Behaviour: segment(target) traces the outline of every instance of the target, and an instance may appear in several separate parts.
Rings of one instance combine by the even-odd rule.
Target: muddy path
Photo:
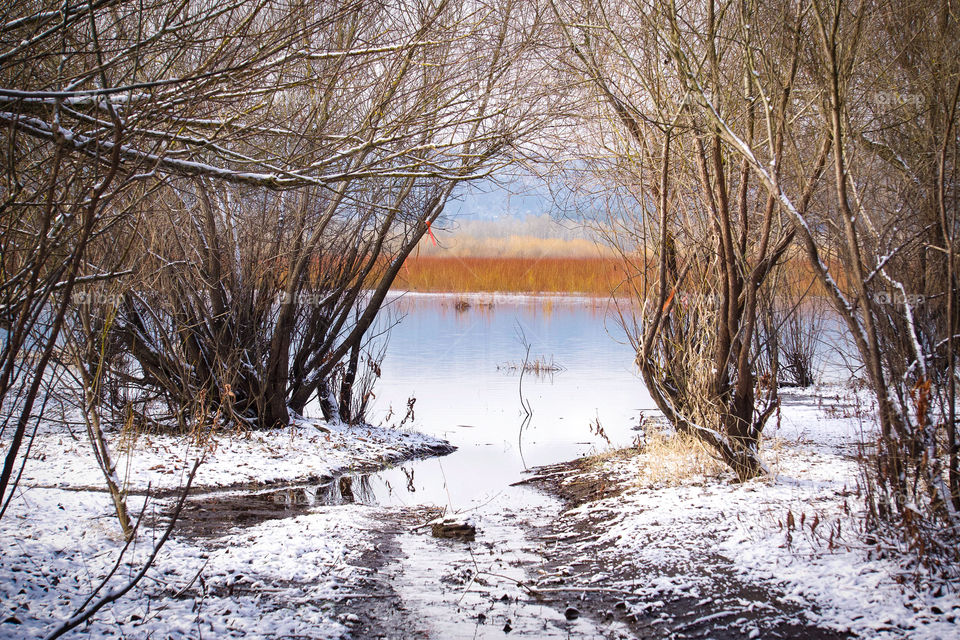
[[[354,622],[350,636],[359,639],[528,637],[533,638],[603,637],[629,637],[626,633],[607,633],[588,618],[570,618],[530,589],[530,576],[544,565],[539,542],[526,537],[526,532],[545,525],[547,519],[556,513],[557,503],[546,497],[524,496],[523,510],[514,510],[504,503],[487,505],[480,513],[473,514],[479,524],[475,541],[433,538],[425,524],[439,513],[434,509],[422,508],[385,511],[380,522],[377,547],[363,556],[364,575],[336,605],[342,616]]]
[[[678,539],[670,542],[685,551],[686,559],[682,564],[637,565],[630,557],[611,558],[596,538],[609,524],[609,516],[586,510],[587,515],[574,515],[577,509],[604,498],[616,496],[624,487],[591,460],[586,458],[534,470],[534,475],[523,483],[535,486],[562,501],[563,511],[547,525],[531,531],[530,536],[540,542],[544,559],[541,578],[534,584],[544,602],[558,609],[572,607],[601,624],[615,622],[628,629],[633,638],[710,638],[720,640],[744,638],[791,638],[815,640],[847,638],[849,634],[820,627],[810,621],[813,611],[789,598],[773,584],[753,584],[745,582],[736,574],[729,559],[711,551],[712,541],[705,536],[698,539]],[[679,584],[688,583],[688,595],[671,588],[660,595],[640,597],[619,592],[613,585],[628,586],[633,594],[666,579]],[[647,534],[662,545],[670,533],[658,529]]]
[[[351,638],[485,638],[514,636],[536,638],[793,638],[820,640],[850,637],[846,634],[817,626],[808,607],[790,599],[773,584],[752,584],[743,581],[732,569],[730,560],[711,551],[710,540],[677,540],[689,554],[683,565],[641,566],[625,558],[613,560],[596,545],[597,535],[607,524],[603,517],[576,517],[571,510],[617,493],[621,487],[587,458],[535,470],[530,478],[474,514],[480,526],[475,543],[432,538],[423,524],[438,513],[432,509],[388,510],[381,521],[376,548],[364,555],[365,577],[350,588],[352,594],[335,605],[353,624]],[[676,592],[638,596],[645,586],[664,579],[689,580],[697,585],[687,594]],[[561,481],[574,474],[575,482]]]
[[[348,518],[363,528],[362,536],[343,535],[346,566],[339,583],[323,602],[293,597],[299,591],[308,592],[310,584],[296,585],[282,575],[258,576],[256,584],[264,589],[263,605],[303,612],[302,607],[321,611],[344,625],[350,638],[500,638],[506,634],[538,638],[604,637],[588,618],[572,619],[545,603],[529,588],[530,572],[543,563],[538,543],[525,534],[545,525],[558,513],[559,501],[531,488],[510,488],[470,512],[457,514],[457,518],[471,517],[477,522],[478,532],[473,541],[432,537],[428,523],[442,513],[434,506],[382,506],[364,490],[365,482],[347,478],[314,486],[299,485],[251,493],[205,494],[191,500],[177,524],[177,536],[196,542],[212,554],[224,547],[223,532],[254,531],[259,524],[319,514],[334,509],[354,514]],[[214,596],[251,595],[257,587],[244,576],[228,581],[227,592],[218,591]],[[200,596],[198,590],[190,587],[181,595]]]
[[[385,513],[375,533],[373,544],[365,550],[356,564],[359,576],[348,586],[349,593],[342,594],[335,602],[338,618],[351,629],[350,635],[355,638],[390,639],[421,636],[416,616],[407,608],[400,595],[393,586],[393,572],[391,568],[401,556],[399,538],[424,518],[432,517],[432,513],[399,512]]]
[[[712,551],[710,539],[671,540],[685,560],[674,564],[643,565],[631,557],[618,557],[599,536],[610,524],[603,510],[577,509],[619,494],[624,485],[591,459],[585,458],[533,470],[527,479],[505,489],[489,501],[454,517],[472,519],[478,527],[474,541],[433,538],[428,523],[442,513],[440,508],[425,505],[379,506],[366,477],[344,477],[314,485],[299,485],[251,493],[208,494],[191,501],[178,525],[179,535],[204,540],[213,549],[225,525],[244,528],[269,520],[294,517],[318,508],[354,509],[366,528],[363,544],[351,541],[350,573],[330,599],[323,602],[273,602],[270,607],[321,607],[346,627],[348,637],[359,639],[534,637],[538,638],[803,638],[813,640],[843,638],[847,635],[816,626],[806,606],[785,596],[774,584],[749,584],[736,574],[729,559]],[[649,585],[663,583],[681,587],[653,593]],[[661,545],[669,533],[659,529],[648,533]],[[291,594],[293,585],[283,583],[281,593]],[[251,589],[241,581],[230,588]]]

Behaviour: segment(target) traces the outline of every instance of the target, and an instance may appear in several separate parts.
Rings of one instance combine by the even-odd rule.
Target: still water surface
[[[391,330],[375,404],[367,417],[372,424],[395,424],[404,413],[408,397],[416,397],[414,429],[449,440],[459,449],[449,456],[414,462],[370,477],[371,500],[387,505],[432,504],[460,512],[497,496],[531,467],[568,460],[582,455],[630,444],[637,433],[631,429],[641,414],[654,409],[633,364],[634,355],[607,299],[547,297],[469,297],[470,307],[458,309],[456,296],[407,294],[391,304],[399,323]],[[551,360],[565,369],[551,375],[523,375],[522,392],[533,412],[525,426],[519,391],[520,371],[509,367],[523,362],[525,350],[517,336],[521,330],[530,346],[530,358]],[[610,443],[595,432],[597,420]]]

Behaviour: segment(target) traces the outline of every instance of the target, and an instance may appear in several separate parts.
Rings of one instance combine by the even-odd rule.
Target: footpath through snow
[[[591,609],[629,626],[638,636],[735,638],[748,637],[834,638],[849,634],[866,638],[922,638],[944,640],[958,637],[960,604],[955,585],[944,585],[911,564],[911,556],[864,536],[861,470],[855,456],[873,436],[866,399],[836,388],[786,395],[778,420],[770,426],[764,454],[772,475],[743,483],[734,482],[731,472],[720,470],[691,472],[670,465],[689,464],[691,459],[671,460],[666,448],[633,449],[543,469],[531,481],[566,501],[566,510],[543,535],[549,567],[534,586],[570,597],[578,588]]]

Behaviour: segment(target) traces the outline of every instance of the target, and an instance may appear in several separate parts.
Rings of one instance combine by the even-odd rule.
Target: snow
[[[220,433],[200,446],[191,438],[166,435],[147,435],[133,436],[116,433],[109,438],[117,468],[123,470],[122,485],[132,492],[176,490],[185,479],[184,475],[196,458],[204,458],[193,484],[195,489],[233,485],[255,485],[315,479],[397,462],[441,450],[449,451],[446,441],[414,432],[363,425],[353,426],[308,419],[300,419],[287,428],[241,433]],[[101,488],[102,473],[90,453],[90,445],[84,437],[75,440],[67,433],[49,432],[38,435],[22,480],[23,486],[78,489]]]
[[[768,425],[763,454],[772,476],[737,484],[728,473],[664,481],[638,472],[644,456],[611,457],[581,473],[602,471],[623,491],[566,511],[561,517],[569,531],[593,531],[575,542],[582,558],[608,558],[616,571],[590,573],[574,567],[556,567],[557,589],[570,590],[574,584],[628,599],[630,608],[658,615],[665,602],[679,595],[718,605],[686,628],[709,621],[738,626],[748,638],[763,634],[745,612],[763,609],[763,616],[850,632],[864,638],[955,638],[960,596],[908,564],[908,556],[887,545],[868,543],[864,534],[858,451],[875,436],[870,395],[841,386],[784,391],[782,411]],[[348,634],[357,617],[337,609],[366,571],[361,557],[377,544],[384,507],[310,504],[283,517],[233,525],[212,517],[207,534],[173,535],[138,588],[108,606],[81,632],[91,637],[293,637],[334,638]],[[19,490],[0,526],[0,637],[39,637],[70,616],[113,566],[124,543],[102,477],[85,440],[50,427],[39,434]],[[287,428],[261,432],[217,434],[202,447],[185,437],[111,434],[110,441],[133,516],[144,513],[137,538],[107,588],[120,588],[149,554],[164,525],[163,517],[192,459],[206,457],[194,482],[200,497],[249,495],[249,489],[284,483],[311,483],[352,470],[369,469],[444,448],[445,441],[412,432],[301,419]],[[472,554],[403,532],[396,539],[405,554],[417,561],[391,568],[406,606],[434,621],[445,619],[464,596],[456,589],[436,590],[424,577],[478,562]],[[530,501],[472,514],[482,536],[499,541],[503,552],[524,548],[515,566],[519,580],[536,560],[534,550],[504,525],[537,504],[544,527],[552,506]],[[717,573],[776,594],[768,600],[738,598],[737,593],[717,594]],[[526,620],[520,604],[513,604],[513,621]],[[551,576],[543,576],[543,591],[551,590]],[[441,590],[448,605],[433,602]],[[511,504],[515,496],[508,492],[500,499]]]
[[[161,551],[153,568],[131,593],[101,610],[92,623],[80,628],[91,637],[292,637],[340,638],[348,629],[333,610],[332,599],[359,569],[355,560],[370,545],[372,508],[359,505],[312,506],[296,516],[269,520],[241,528],[215,524],[212,541],[174,534]],[[104,481],[87,442],[47,424],[35,443],[18,491],[0,524],[0,637],[38,637],[50,632],[57,622],[67,620],[113,567],[124,544],[109,495],[101,489]],[[189,437],[111,434],[109,441],[130,496],[127,503],[134,518],[143,513],[138,535],[115,576],[101,593],[123,586],[150,553],[164,526],[164,518],[192,460],[203,456],[192,494],[228,495],[224,487],[315,481],[355,470],[370,469],[450,449],[448,442],[411,431],[300,419],[288,428],[260,432],[217,434],[201,447]],[[159,498],[147,500],[146,489]]]
[[[101,611],[90,626],[80,628],[91,637],[241,637],[340,637],[346,629],[335,616],[329,601],[357,569],[351,563],[368,543],[367,507],[320,507],[298,517],[265,522],[222,536],[209,546],[195,540],[174,538],[163,548],[154,567],[136,590]],[[26,489],[2,521],[0,580],[4,593],[2,619],[16,618],[21,624],[0,623],[0,637],[36,637],[49,631],[55,621],[67,619],[114,563],[122,543],[115,522],[110,519],[108,495],[91,492],[83,494],[54,489]],[[111,586],[120,586],[149,551],[154,532],[146,531]],[[139,512],[143,500],[136,500],[135,510]]]
[[[698,596],[709,591],[711,577],[691,565],[694,552],[716,557],[746,584],[769,584],[781,593],[780,601],[799,605],[809,623],[866,637],[955,638],[960,607],[960,597],[948,589],[938,590],[936,581],[909,565],[908,555],[863,542],[863,501],[859,491],[860,467],[853,455],[875,427],[858,412],[864,409],[854,393],[832,388],[793,394],[783,410],[779,425],[772,425],[764,454],[774,475],[737,485],[728,477],[688,478],[679,484],[639,480],[638,465],[644,454],[627,460],[615,459],[605,463],[606,472],[628,488],[620,495],[580,506],[565,514],[573,523],[602,522],[600,538],[584,546],[583,554],[601,553],[637,568],[654,567],[663,573],[636,589],[633,577],[619,585],[650,602],[665,594]]]

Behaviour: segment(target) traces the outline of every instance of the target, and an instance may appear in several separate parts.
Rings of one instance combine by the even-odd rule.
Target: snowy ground
[[[168,542],[151,571],[136,590],[102,610],[92,625],[80,627],[80,636],[97,637],[219,638],[224,637],[340,637],[345,629],[327,603],[355,570],[351,563],[362,551],[369,525],[362,507],[322,507],[295,518],[268,521],[240,530],[231,531],[212,542],[175,538]],[[65,620],[112,567],[122,544],[109,513],[109,501],[104,494],[85,493],[81,503],[76,492],[47,489],[29,489],[3,520],[0,584],[3,590],[5,624],[0,624],[0,637],[41,637],[57,620]],[[135,552],[130,554],[110,586],[118,586],[127,580],[149,549],[155,531],[142,532]]]
[[[162,549],[155,566],[131,593],[100,611],[92,625],[80,627],[79,634],[91,637],[341,637],[352,620],[340,620],[330,605],[331,597],[356,577],[357,559],[370,544],[374,510],[360,505],[314,506],[298,510],[295,517],[255,520],[244,527],[217,524],[201,538],[175,535]],[[86,441],[72,439],[68,433],[46,433],[38,437],[17,494],[0,523],[0,637],[40,637],[74,612],[115,564],[124,545],[108,494],[90,489],[103,485]],[[137,537],[107,588],[123,586],[142,563],[161,533],[176,490],[184,480],[184,468],[200,455],[204,459],[193,485],[199,494],[230,487],[299,482],[313,483],[348,472],[371,469],[419,456],[450,451],[447,442],[413,432],[370,427],[355,427],[304,420],[289,428],[243,435],[222,434],[202,448],[185,439],[168,436],[141,436],[134,441],[117,435],[111,438],[120,477],[132,493],[128,504],[133,515],[144,514]],[[148,487],[158,498],[146,500]]]
[[[136,442],[113,438],[121,478],[132,491],[130,511],[145,514],[139,534],[109,586],[123,585],[150,551],[190,460],[206,456],[196,480],[198,499],[185,514],[182,533],[169,541],[140,585],[77,631],[82,637],[261,638],[409,637],[409,631],[436,637],[501,637],[508,625],[512,636],[643,637],[840,637],[955,638],[960,597],[905,569],[904,557],[864,542],[856,456],[860,442],[871,437],[869,400],[837,387],[786,395],[783,410],[769,425],[765,453],[771,477],[735,485],[726,473],[675,478],[645,475],[645,455],[636,451],[584,460],[547,470],[568,506],[532,494],[529,487],[511,487],[477,511],[477,542],[434,541],[417,523],[424,510],[329,503],[320,494],[327,490],[340,496],[364,490],[359,479],[345,485],[329,477],[445,450],[445,442],[411,432],[301,422],[287,429],[248,435],[224,434],[202,449],[175,437],[141,436]],[[44,433],[37,442],[16,498],[0,523],[0,637],[38,637],[71,614],[112,568],[123,545],[107,494],[89,489],[102,483],[84,442],[64,433]],[[233,501],[245,501],[252,516],[244,521],[230,518]]]
[[[313,479],[372,469],[416,457],[452,451],[447,442],[415,432],[368,426],[351,426],[302,418],[290,427],[260,432],[222,433],[200,446],[190,438],[160,435],[127,436],[115,433],[110,439],[120,481],[131,493],[143,493],[150,487],[153,491],[168,492],[181,486],[186,472],[199,457],[203,460],[193,484],[195,489],[236,485],[257,485]],[[75,438],[65,432],[39,434],[32,448],[35,453],[25,469],[22,485],[32,487],[82,489],[103,488],[103,476],[96,463],[85,435]]]
[[[852,633],[861,637],[957,638],[960,597],[906,568],[908,557],[863,542],[859,467],[853,457],[862,438],[870,433],[863,402],[835,389],[788,396],[778,425],[772,425],[765,456],[773,475],[741,484],[731,482],[728,473],[717,477],[690,477],[677,482],[645,476],[645,454],[614,456],[605,461],[553,472],[567,488],[585,484],[602,487],[601,499],[574,500],[575,506],[562,514],[552,535],[561,540],[567,535],[594,530],[599,536],[585,536],[562,554],[574,567],[563,572],[565,588],[577,583],[623,590],[629,608],[656,620],[660,615],[675,632],[711,623],[711,636],[724,631],[745,637],[776,637],[778,624],[795,634],[819,637],[803,627]],[[681,600],[696,603],[703,615],[688,615],[681,621],[667,603]],[[753,615],[759,606],[768,609],[762,616]],[[745,594],[762,588],[763,597]],[[578,558],[592,560],[575,566]]]

